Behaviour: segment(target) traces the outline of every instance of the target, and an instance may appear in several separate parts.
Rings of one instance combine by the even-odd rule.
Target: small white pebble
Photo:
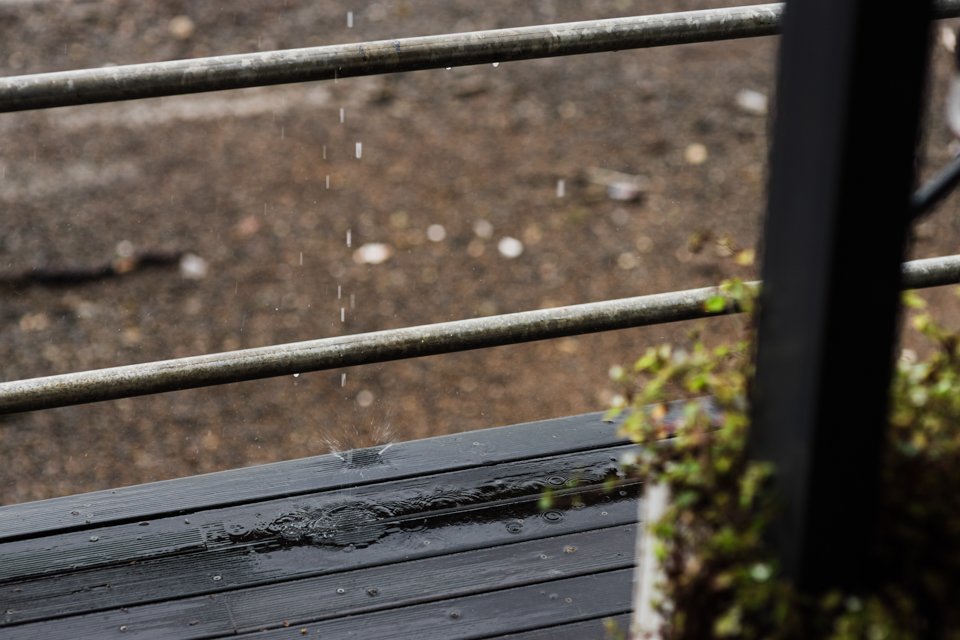
[[[135,247],[131,241],[127,240],[122,240],[116,244],[115,250],[116,255],[121,258],[128,258],[133,256],[135,252]]]
[[[621,201],[628,202],[637,200],[642,195],[643,189],[637,184],[632,182],[622,181],[615,181],[607,185],[607,194],[610,199],[617,201]]]
[[[488,221],[484,219],[479,219],[474,222],[473,229],[475,234],[479,237],[484,239],[488,239],[492,237],[494,229],[492,224]]]
[[[368,390],[364,389],[359,392],[356,397],[356,401],[359,407],[368,407],[372,404],[374,400],[374,396],[372,392]]]
[[[757,115],[763,115],[767,113],[768,107],[768,100],[766,95],[760,92],[749,89],[743,89],[738,92],[735,99],[737,106],[745,112]]]
[[[509,259],[512,259],[520,256],[524,250],[524,244],[519,240],[510,236],[504,236],[498,243],[498,250],[500,254]]]
[[[205,278],[208,274],[209,270],[209,265],[207,261],[201,257],[191,253],[188,253],[182,256],[179,264],[181,276],[187,279],[197,280]]]
[[[189,16],[183,15],[178,15],[171,19],[168,24],[168,32],[175,38],[181,40],[189,39],[195,33],[196,27],[194,22]]]
[[[708,151],[705,145],[698,143],[694,143],[689,145],[688,145],[684,151],[684,159],[688,164],[697,165],[703,164],[708,159]]]
[[[393,254],[393,250],[390,246],[383,243],[366,243],[353,252],[353,259],[356,264],[381,264],[390,258]]]

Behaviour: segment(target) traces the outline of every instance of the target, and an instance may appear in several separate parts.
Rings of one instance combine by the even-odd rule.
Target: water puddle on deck
[[[266,522],[260,519],[253,523],[227,523],[224,530],[230,541],[238,543],[263,542],[267,547],[304,545],[333,547],[350,550],[371,545],[390,533],[422,531],[427,528],[482,521],[503,521],[507,528],[514,527],[520,532],[524,516],[539,513],[546,522],[560,522],[565,510],[605,500],[621,500],[627,495],[619,484],[618,464],[613,459],[579,467],[567,474],[525,475],[495,479],[466,487],[437,486],[431,490],[399,489],[391,492],[389,485],[383,485],[384,500],[365,498],[335,501],[321,506],[301,506]],[[356,466],[376,464],[380,461],[380,448],[344,453],[344,461]],[[550,505],[544,509],[542,502],[545,495],[550,495]]]

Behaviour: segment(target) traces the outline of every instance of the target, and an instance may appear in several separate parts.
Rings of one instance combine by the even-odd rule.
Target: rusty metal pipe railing
[[[0,415],[294,374],[455,352],[706,317],[717,314],[705,311],[704,303],[718,292],[716,286],[622,299],[306,341],[0,383]],[[903,266],[903,288],[922,288],[960,283],[960,255],[910,261]]]
[[[761,5],[472,32],[241,54],[0,78],[0,112],[36,109],[299,82],[579,54],[776,34],[781,19],[782,4]],[[960,16],[960,0],[949,0],[948,4],[957,4],[956,11]]]
[[[8,112],[291,83],[420,70],[751,37],[778,34],[782,21],[783,3],[737,7],[428,36],[339,45],[251,53],[0,78],[0,112]],[[960,17],[960,0],[940,0],[937,4],[937,18]]]
[[[772,35],[780,31],[783,3],[768,4],[482,31],[231,55],[0,78],[0,112],[7,112],[292,83],[449,67]],[[937,18],[960,17],[960,0],[940,0],[937,6]]]

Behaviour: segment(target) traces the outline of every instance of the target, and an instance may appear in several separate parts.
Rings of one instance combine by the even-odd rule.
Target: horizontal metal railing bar
[[[483,31],[231,55],[0,78],[0,112],[7,112],[300,82],[509,61],[771,35],[779,32],[784,4],[768,4]],[[937,18],[960,17],[960,0],[939,0],[937,7]]]
[[[0,414],[15,413],[308,372],[470,350],[707,317],[715,314],[704,310],[704,303],[719,290],[715,287],[694,289],[614,300],[306,341],[0,383]],[[960,283],[960,254],[908,262],[903,265],[903,288],[913,289]]]
[[[14,111],[279,84],[577,54],[774,34],[780,23],[782,4],[762,5],[493,30],[232,55],[20,76],[0,79],[0,111]]]

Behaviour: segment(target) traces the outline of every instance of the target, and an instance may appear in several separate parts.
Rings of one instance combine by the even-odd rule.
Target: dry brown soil
[[[762,213],[768,118],[737,105],[739,91],[773,92],[776,37],[228,92],[0,115],[0,276],[8,279],[35,270],[88,270],[137,252],[187,252],[197,257],[186,272],[174,263],[80,284],[4,287],[0,304],[0,375],[6,380],[708,285],[730,276],[755,278],[755,268],[736,263],[757,241]],[[683,323],[196,390],[0,418],[0,503],[10,503],[323,453],[331,447],[361,446],[602,409],[610,398],[607,370],[666,340],[682,340],[693,325]],[[3,75],[721,6],[734,2],[587,0],[396,0],[88,1],[0,0],[0,71]],[[960,253],[955,200],[918,228],[915,255]],[[927,167],[946,160],[950,138],[939,114],[949,54],[938,48]],[[616,201],[589,178],[597,167],[647,177],[647,194],[634,202]],[[385,243],[393,253],[383,264],[358,264],[353,253],[367,243]],[[523,253],[509,259],[497,249],[505,236],[521,241]],[[715,337],[738,326],[724,319],[708,325]],[[885,212],[862,211],[866,232]],[[883,125],[877,131],[877,152],[883,151]]]

